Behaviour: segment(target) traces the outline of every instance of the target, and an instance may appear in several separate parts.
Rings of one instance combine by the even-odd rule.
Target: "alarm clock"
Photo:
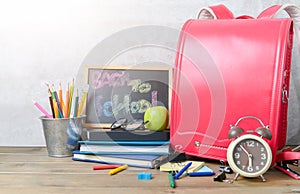
[[[239,119],[234,126],[231,126],[228,135],[229,139],[235,138],[229,145],[227,151],[227,159],[228,163],[231,168],[236,174],[234,178],[235,182],[240,175],[246,177],[250,178],[255,177],[261,177],[262,181],[266,181],[263,175],[270,167],[272,162],[272,153],[271,149],[269,145],[265,139],[271,140],[272,135],[268,127],[264,125],[262,121],[259,118],[251,116],[246,116]],[[246,134],[243,134],[244,130],[237,124],[244,119],[253,119],[258,121],[262,126],[254,130],[248,130]],[[248,133],[251,132],[251,134]]]

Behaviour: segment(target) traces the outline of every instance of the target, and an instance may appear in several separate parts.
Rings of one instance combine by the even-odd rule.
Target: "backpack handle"
[[[266,9],[262,12],[261,13],[257,18],[260,19],[267,19],[274,18],[276,14],[277,14],[283,10],[287,12],[289,16],[293,19],[293,21],[296,26],[300,26],[300,9],[298,6],[290,4],[287,4],[283,5],[275,5],[270,7]]]
[[[225,6],[221,4],[219,5],[212,6],[201,8],[198,14],[197,15],[197,19],[233,19],[234,17],[231,11]]]

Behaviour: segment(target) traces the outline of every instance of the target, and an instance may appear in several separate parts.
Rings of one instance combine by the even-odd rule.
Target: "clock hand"
[[[247,154],[249,163],[248,164],[248,169],[252,169],[252,164],[253,166],[252,162],[253,164],[252,157],[253,157],[252,154],[249,153],[244,147],[245,146],[240,145],[241,149]]]
[[[252,162],[253,164],[252,157],[253,157],[252,154],[249,154],[248,156],[249,162],[248,167],[251,168],[252,168]]]
[[[239,145],[241,148],[247,155],[249,158],[249,152],[241,145]]]

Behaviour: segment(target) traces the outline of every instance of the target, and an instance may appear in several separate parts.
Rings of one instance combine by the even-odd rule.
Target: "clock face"
[[[229,146],[227,152],[227,159],[230,166],[234,171],[246,177],[255,177],[261,175],[266,172],[269,168],[271,164],[272,158],[272,153],[270,148],[268,144],[261,138],[255,135],[249,134],[240,137],[233,141]]]

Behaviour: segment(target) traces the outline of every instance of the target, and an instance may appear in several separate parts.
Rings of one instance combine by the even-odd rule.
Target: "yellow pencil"
[[[109,171],[109,174],[112,175],[113,175],[124,170],[128,168],[128,165],[126,164],[124,165],[123,165],[119,167]]]
[[[68,115],[69,116],[70,116],[72,104],[73,93],[74,89],[74,80],[73,78],[72,83],[70,87],[70,90],[69,97],[70,95],[69,100]]]
[[[77,117],[79,117],[82,111],[84,104],[86,100],[87,92],[83,92],[81,100],[79,106],[77,114]]]

